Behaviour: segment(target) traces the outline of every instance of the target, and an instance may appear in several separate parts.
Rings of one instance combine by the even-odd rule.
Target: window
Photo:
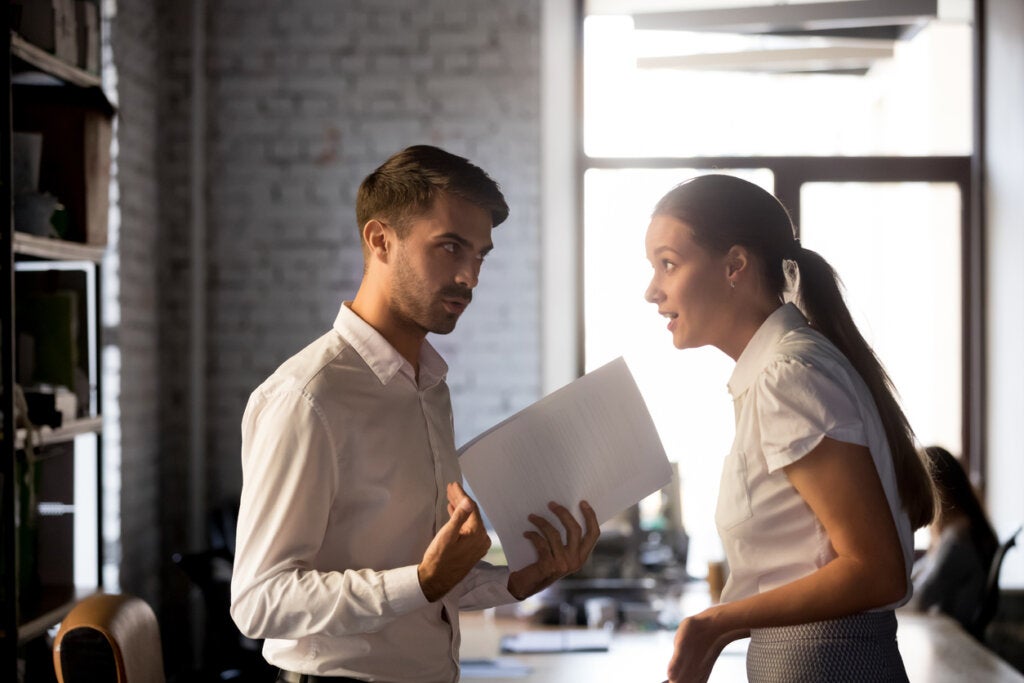
[[[621,14],[623,3],[590,1],[584,22],[583,169],[583,289],[585,370],[624,355],[644,395],[670,458],[679,463],[684,521],[691,538],[687,569],[698,576],[720,552],[713,519],[721,462],[733,439],[733,414],[726,386],[733,362],[715,349],[675,351],[653,306],[642,299],[650,275],[642,240],[654,204],[670,188],[693,174],[711,171],[739,174],[776,193],[793,215],[805,244],[830,260],[848,286],[848,301],[861,328],[892,376],[922,444],[939,443],[958,453],[970,451],[973,426],[967,408],[978,344],[964,331],[980,277],[970,224],[971,78],[970,16],[919,17],[888,29],[872,28],[793,35],[783,25],[756,35],[735,30],[745,10],[761,19],[777,10],[764,6],[742,9],[694,8],[719,2],[660,2],[660,12]],[[808,11],[845,3],[815,3]]]

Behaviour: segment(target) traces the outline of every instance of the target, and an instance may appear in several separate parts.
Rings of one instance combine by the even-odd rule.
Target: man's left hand
[[[600,527],[595,512],[585,500],[579,505],[586,522],[585,532],[567,508],[553,502],[549,503],[549,509],[558,517],[565,529],[566,539],[564,543],[558,529],[542,516],[530,515],[528,519],[538,529],[528,531],[523,534],[535,547],[538,558],[536,562],[510,574],[508,582],[508,590],[515,597],[520,600],[536,593],[563,577],[579,570],[587,560],[600,534]]]

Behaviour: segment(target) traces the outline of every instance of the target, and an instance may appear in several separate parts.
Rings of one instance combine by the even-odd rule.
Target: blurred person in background
[[[929,462],[938,500],[938,515],[930,527],[931,539],[927,552],[915,563],[913,573],[914,595],[906,607],[920,611],[940,611],[958,620],[967,630],[971,630],[982,606],[989,571],[998,546],[998,539],[960,462],[947,450],[936,445],[924,449]]]

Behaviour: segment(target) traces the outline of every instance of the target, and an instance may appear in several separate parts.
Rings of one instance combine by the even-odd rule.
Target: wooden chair
[[[159,627],[154,612],[146,602],[134,596],[123,594],[97,594],[84,599],[73,608],[62,622],[53,647],[54,666],[59,683],[165,683]]]

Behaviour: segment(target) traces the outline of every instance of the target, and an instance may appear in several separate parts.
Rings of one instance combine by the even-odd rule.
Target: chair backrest
[[[154,612],[145,601],[130,595],[97,594],[80,601],[62,622],[53,647],[54,666],[59,683],[165,683],[159,627]]]
[[[991,564],[981,607],[979,614],[971,630],[973,635],[980,640],[984,640],[986,629],[994,617],[998,609],[1000,593],[999,580],[1002,565],[1007,553],[1016,543],[1016,539],[1024,527],[1018,527],[997,549]]]

